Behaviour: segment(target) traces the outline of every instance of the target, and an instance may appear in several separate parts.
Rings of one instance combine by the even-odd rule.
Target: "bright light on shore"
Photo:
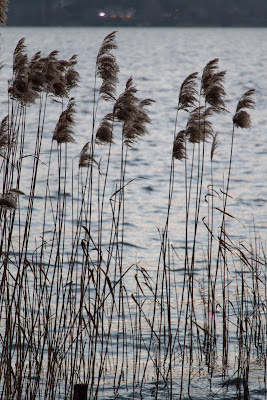
[[[105,15],[105,12],[99,12],[99,16],[101,17],[105,17],[106,13]]]

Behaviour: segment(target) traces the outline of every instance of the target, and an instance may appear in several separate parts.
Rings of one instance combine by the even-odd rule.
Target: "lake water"
[[[223,28],[119,28],[117,35],[118,48],[115,52],[120,69],[118,93],[123,92],[126,80],[132,76],[141,98],[150,98],[156,101],[150,108],[151,123],[148,136],[141,138],[140,143],[129,149],[126,182],[135,179],[125,189],[125,229],[124,233],[125,247],[125,266],[138,262],[155,278],[160,248],[159,230],[164,227],[167,212],[171,154],[176,114],[177,98],[181,83],[192,71],[201,73],[204,67],[211,59],[218,58],[220,69],[227,71],[225,80],[226,104],[230,113],[213,117],[214,131],[219,133],[220,146],[214,160],[213,170],[215,187],[218,192],[226,186],[232,129],[232,118],[238,101],[242,94],[250,89],[255,89],[256,109],[250,111],[253,126],[247,130],[236,130],[228,212],[236,218],[235,222],[228,221],[232,239],[238,241],[249,239],[253,230],[265,240],[267,236],[267,146],[266,137],[267,115],[267,29]],[[5,67],[1,70],[0,79],[1,90],[0,105],[1,116],[5,116],[7,107],[7,82],[12,76],[12,53],[19,39],[25,37],[29,56],[40,50],[44,56],[56,49],[60,58],[68,59],[74,54],[78,55],[77,69],[80,74],[80,85],[71,92],[75,98],[77,111],[75,130],[75,143],[68,147],[68,154],[74,164],[83,146],[91,137],[94,77],[96,55],[104,37],[111,32],[112,28],[4,28],[0,38],[0,55]],[[170,224],[170,240],[177,252],[183,257],[185,213],[184,164],[178,161],[175,165],[175,182]],[[39,226],[42,215],[45,182],[47,171],[45,165],[39,173],[36,191],[35,210],[32,223],[31,236],[39,238]],[[50,105],[47,112],[41,160],[47,165],[51,139],[60,111],[60,105]],[[120,169],[120,135],[115,136],[110,169],[111,182],[106,191],[108,199],[114,192]],[[27,203],[27,195],[31,190],[26,168],[19,187],[26,195],[20,199],[21,215]],[[104,164],[107,156],[107,149],[101,146],[96,149],[95,160]],[[28,123],[25,135],[31,135],[37,120],[28,111]],[[99,104],[97,124],[110,109],[109,104]],[[186,127],[186,114],[181,112],[178,118],[178,131]],[[134,274],[130,274],[128,291],[135,290]],[[203,182],[203,199],[208,192],[209,178]],[[207,215],[207,208],[204,202],[200,212],[200,220]],[[202,394],[197,384],[194,389],[200,398],[206,398],[206,391]],[[31,154],[32,148],[30,142],[25,149],[25,154]],[[57,168],[57,159],[51,166],[51,176]],[[258,393],[253,398],[266,398],[262,391]],[[107,219],[107,226],[104,230],[108,238],[110,228]],[[201,255],[203,250],[200,238],[198,251]],[[108,388],[103,394],[103,398],[113,398],[108,396]],[[200,227],[204,232],[201,240],[205,241],[205,227]],[[198,270],[197,276],[202,277],[204,271]],[[71,173],[69,173],[69,187],[71,186]]]
[[[227,94],[227,106],[230,114],[217,119],[213,129],[218,132],[221,144],[215,162],[216,187],[222,187],[223,177],[227,167],[232,125],[231,119],[240,96],[247,90],[252,88],[256,89],[256,110],[251,112],[253,127],[247,131],[239,130],[236,135],[231,190],[231,195],[239,201],[232,205],[236,218],[240,217],[247,227],[252,223],[252,216],[257,230],[265,237],[267,227],[265,218],[267,207],[267,195],[266,180],[267,172],[265,131],[266,121],[267,83],[265,29],[177,28],[128,28],[119,30],[117,36],[118,48],[116,55],[121,72],[118,93],[123,91],[126,80],[132,76],[142,98],[150,97],[156,101],[150,112],[152,123],[149,129],[150,135],[144,138],[129,155],[128,178],[144,177],[146,180],[135,181],[128,189],[129,198],[127,202],[127,220],[130,224],[127,241],[136,246],[133,252],[137,259],[150,263],[158,247],[158,235],[157,228],[163,227],[167,203],[170,156],[176,112],[177,95],[182,81],[192,72],[201,72],[208,61],[218,57],[220,68],[227,71],[225,86]],[[3,30],[1,38],[1,59],[5,66],[1,73],[2,100],[7,86],[7,79],[11,77],[12,51],[20,38],[25,37],[29,55],[39,50],[45,55],[54,49],[59,49],[61,58],[69,58],[73,53],[78,54],[78,70],[81,76],[80,85],[72,94],[75,98],[77,105],[75,136],[77,144],[73,145],[71,152],[75,157],[89,137],[92,118],[92,91],[94,79],[95,58],[103,38],[112,29],[96,28],[45,28],[41,29],[21,28],[10,28]],[[179,208],[184,189],[183,166],[180,175],[177,172],[175,201]],[[58,116],[50,112],[47,116],[47,136],[52,133]],[[178,121],[178,130],[184,129],[186,122],[185,116],[181,114]],[[103,107],[98,112],[99,120],[108,109]],[[176,241],[183,240],[178,228],[175,234]],[[180,216],[176,217],[175,224],[179,224]],[[96,158],[100,158],[102,154],[97,154]]]

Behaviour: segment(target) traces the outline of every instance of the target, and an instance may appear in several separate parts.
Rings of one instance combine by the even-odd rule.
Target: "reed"
[[[119,69],[114,52],[117,47],[115,31],[105,37],[97,55],[94,78],[92,121],[87,141],[76,156],[70,156],[69,149],[75,141],[75,124],[76,104],[71,92],[79,83],[76,54],[68,60],[61,60],[57,50],[44,57],[39,51],[29,60],[24,38],[17,43],[13,58],[13,75],[9,83],[7,116],[3,118],[0,128],[1,183],[0,212],[0,399],[74,399],[74,384],[87,384],[89,399],[105,398],[106,392],[133,398],[146,397],[172,399],[195,398],[194,387],[208,383],[208,393],[211,399],[229,395],[249,400],[251,372],[256,366],[263,374],[258,386],[259,394],[266,392],[266,257],[263,243],[254,231],[246,240],[236,242],[231,236],[230,223],[241,224],[228,210],[232,169],[234,165],[234,142],[237,129],[248,129],[252,123],[248,110],[254,107],[254,90],[249,90],[240,98],[232,119],[233,125],[227,174],[223,188],[214,188],[214,164],[220,136],[213,127],[212,116],[219,114],[229,117],[225,103],[225,71],[219,71],[219,59],[211,60],[203,69],[202,74],[192,73],[184,80],[179,91],[170,162],[168,200],[165,225],[159,232],[159,256],[154,276],[139,263],[125,264],[125,217],[128,211],[124,193],[132,182],[126,179],[129,151],[147,134],[150,121],[148,108],[154,104],[152,99],[141,99],[131,76],[126,82],[124,91],[117,96]],[[176,175],[184,173],[185,208],[184,249],[177,249],[169,221],[176,217],[171,211],[177,199],[175,193]],[[45,135],[47,113],[57,107],[59,116],[52,136]],[[110,175],[114,142],[120,143],[120,166],[116,177]],[[29,138],[27,132],[28,113],[36,115],[35,139]],[[99,116],[99,104],[104,102],[111,109],[105,116]],[[36,207],[36,194],[42,187],[42,210]],[[187,125],[179,130],[181,112],[187,115]],[[27,191],[21,185],[25,172],[31,189]],[[44,141],[49,142],[50,150],[46,158],[42,151]],[[111,195],[107,195],[109,184],[114,178],[117,182]],[[106,161],[99,160],[96,151],[100,146]],[[134,278],[135,291],[127,283],[129,274]],[[28,155],[26,146],[29,140],[33,143],[33,152]],[[0,2],[0,21],[4,7]],[[201,218],[203,206],[208,214]],[[57,165],[56,174],[52,165]]]

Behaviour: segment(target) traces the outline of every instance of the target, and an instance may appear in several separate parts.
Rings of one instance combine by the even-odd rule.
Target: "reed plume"
[[[47,57],[43,59],[43,63],[45,80],[45,92],[49,94],[53,95],[57,97],[63,98],[68,96],[68,91],[66,85],[66,80],[64,74],[65,64],[57,59],[58,51],[53,51]]]
[[[7,17],[6,14],[8,10],[8,0],[0,0],[0,25],[4,26],[6,25],[6,21]]]
[[[124,92],[118,97],[114,105],[113,109],[113,113],[117,121],[124,122],[128,121],[133,118],[132,117],[136,115],[137,111],[137,104],[139,103],[139,99],[136,96],[137,90],[135,86],[133,84],[133,78],[131,77],[127,80]]]
[[[244,129],[246,129],[251,127],[251,118],[247,111],[243,110],[241,110],[235,114],[233,118],[233,122],[235,126]]]
[[[252,89],[243,94],[243,95],[240,99],[237,105],[235,114],[233,118],[233,122],[236,127],[239,127],[244,129],[252,127],[251,126],[251,118],[249,114],[245,109],[253,109],[255,104],[253,97],[255,91],[256,90]]]
[[[0,207],[6,210],[13,211],[11,210],[16,210],[17,206],[17,200],[19,195],[24,194],[23,192],[18,189],[10,189],[9,191],[1,195],[0,196]]]
[[[116,94],[116,85],[118,82],[118,78],[119,68],[117,63],[116,58],[111,52],[112,50],[117,49],[117,45],[115,40],[116,32],[115,30],[108,35],[104,39],[98,53],[96,61],[96,75],[102,79],[102,84],[99,91],[101,98],[107,101],[111,101],[115,100]]]
[[[78,85],[79,75],[74,67],[77,62],[77,56],[73,55],[69,60],[58,60],[58,50],[53,51],[46,57],[41,57],[41,53],[39,50],[29,62],[26,52],[25,39],[23,38],[18,43],[15,49],[13,57],[13,78],[10,84],[9,91],[10,97],[24,105],[28,106],[32,104],[39,98],[41,93],[44,92],[61,98],[68,97],[71,89]]]
[[[218,68],[218,63],[219,59],[217,58],[215,58],[207,63],[203,70],[201,81],[201,89],[205,95],[210,86],[213,81],[213,79],[215,72]]]
[[[41,93],[44,89],[45,78],[43,72],[43,67],[41,59],[41,53],[39,50],[32,58],[29,63],[28,66],[28,72],[29,78],[28,78],[31,84],[32,88],[35,92]]]
[[[202,106],[197,107],[190,112],[186,128],[186,135],[188,139],[191,143],[199,143],[205,141],[212,135],[213,131],[212,124],[207,118],[212,115],[213,111],[212,107],[206,108]]]
[[[15,75],[15,76],[22,72],[26,69],[28,58],[26,54],[26,51],[25,38],[21,38],[18,42],[13,53],[13,75]]]
[[[23,105],[29,105],[33,104],[38,97],[43,88],[44,80],[42,73],[42,70],[40,62],[40,52],[38,52],[34,55],[30,61],[29,60],[26,52],[25,39],[23,38],[19,40],[19,41],[15,49],[13,57],[13,78],[10,86],[9,91],[11,98],[19,102]]]
[[[9,92],[11,99],[15,100],[24,105],[28,105],[33,104],[38,96],[35,92],[30,89],[29,84],[29,66],[28,57],[26,52],[25,39],[23,38],[18,42],[13,54],[13,77],[9,87]]]
[[[113,123],[114,117],[112,113],[108,113],[102,120],[96,134],[96,143],[99,144],[105,144],[112,143],[113,141]]]
[[[196,79],[198,75],[197,71],[194,73],[190,74],[183,82],[180,88],[179,96],[178,109],[182,109],[186,111],[188,111],[189,108],[194,107],[197,101],[196,94],[197,96],[196,83]]]
[[[216,72],[219,67],[218,64],[218,60],[217,58],[210,61],[204,68],[201,80],[201,91],[204,97],[206,102],[213,108],[214,112],[218,113],[226,111],[226,106],[223,97],[227,95],[224,89],[224,84],[223,86],[226,71],[222,71]]]
[[[90,153],[90,144],[88,141],[84,146],[80,153],[79,160],[79,168],[92,166],[90,165],[94,164],[98,164],[95,159],[94,159]]]
[[[255,103],[255,101],[252,96],[255,94],[255,89],[251,89],[249,90],[243,94],[238,103],[236,108],[236,112],[240,111],[242,109],[246,108],[250,109],[254,109]]]
[[[73,55],[69,60],[58,60],[58,51],[54,49],[47,57],[40,59],[40,62],[42,67],[42,71],[44,82],[44,86],[43,90],[47,93],[61,98],[68,97],[70,90],[77,86],[79,81],[79,74],[74,68],[77,63],[77,56]]]
[[[66,110],[63,111],[60,116],[53,134],[53,140],[55,140],[59,143],[70,143],[70,142],[74,143],[75,139],[73,138],[74,132],[73,128],[75,121],[74,123],[75,106],[75,102],[73,98],[71,98],[68,103]]]
[[[113,113],[116,120],[123,123],[123,130],[124,142],[129,146],[130,146],[137,141],[138,137],[143,136],[148,132],[145,124],[152,122],[151,121],[147,113],[146,107],[151,105],[154,101],[148,98],[141,101],[136,95],[137,91],[136,87],[133,84],[133,80],[131,76],[126,83],[125,91],[120,95],[116,101],[113,109]]]
[[[173,148],[173,157],[176,159],[181,160],[187,158],[186,151],[185,140],[186,142],[186,132],[185,130],[181,130],[177,135],[174,141]]]
[[[154,100],[148,98],[139,102],[137,106],[137,110],[136,114],[134,114],[132,119],[125,121],[123,128],[123,134],[126,145],[130,146],[137,141],[138,137],[144,136],[144,135],[148,134],[148,129],[147,131],[146,124],[151,124],[151,120],[147,113],[146,106],[150,106],[154,101]]]
[[[76,66],[77,62],[77,55],[74,54],[69,60],[67,66],[65,73],[66,84],[67,92],[68,92],[78,85],[79,81],[79,74],[74,67]]]
[[[215,133],[217,134],[213,135],[211,147],[211,160],[213,160],[213,158],[219,146],[220,145],[218,136],[218,132]]]
[[[67,84],[64,73],[66,68],[69,63],[64,60],[58,60],[58,51],[54,49],[44,60],[44,72],[46,80],[46,92],[61,98],[68,97],[68,93]]]
[[[10,146],[12,146],[12,144],[11,140],[9,136],[9,130],[8,123],[9,117],[8,115],[4,117],[0,125],[0,150],[4,149]]]
[[[6,210],[12,211],[10,210],[16,210],[17,206],[17,202],[16,198],[12,193],[8,192],[3,194],[0,196],[0,207]]]

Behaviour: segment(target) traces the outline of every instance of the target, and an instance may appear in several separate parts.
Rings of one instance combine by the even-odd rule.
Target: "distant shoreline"
[[[135,28],[133,27],[140,28],[267,28],[267,22],[260,24],[241,24],[243,23],[237,24],[193,24],[186,23],[182,24],[139,24],[131,24],[115,23],[112,21],[114,23],[100,24],[82,24],[72,23],[50,24],[24,24],[26,23],[7,24],[6,27],[48,27],[46,28],[53,27],[61,27],[80,28],[78,27],[107,28],[114,27],[121,28],[121,27],[125,28],[129,27],[130,28]]]

